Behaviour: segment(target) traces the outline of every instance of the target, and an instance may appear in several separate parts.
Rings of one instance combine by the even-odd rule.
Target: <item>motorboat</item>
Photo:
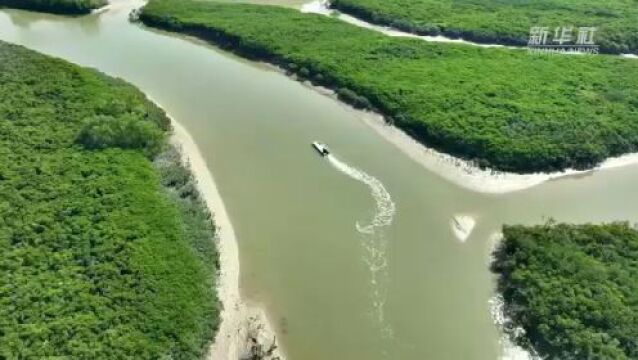
[[[326,156],[330,154],[330,152],[328,148],[327,149],[327,145],[316,141],[314,141],[313,143],[312,141],[312,146],[318,151],[321,156]]]

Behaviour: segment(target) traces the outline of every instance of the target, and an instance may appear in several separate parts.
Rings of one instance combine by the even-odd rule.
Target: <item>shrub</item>
[[[341,88],[337,90],[337,94],[339,99],[352,105],[353,107],[361,109],[372,109],[372,106],[368,99],[362,96],[358,95],[350,89],[345,88]]]
[[[165,137],[164,133],[153,123],[146,121],[137,119],[131,116],[114,117],[103,115],[99,115],[86,120],[84,126],[81,130],[76,141],[88,149],[103,149],[111,147],[116,147],[124,149],[135,149],[142,150],[147,156],[152,157],[158,154],[161,150],[164,143]]]

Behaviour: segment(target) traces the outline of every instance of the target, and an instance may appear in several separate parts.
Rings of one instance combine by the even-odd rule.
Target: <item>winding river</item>
[[[241,290],[246,299],[266,307],[287,356],[292,360],[463,359],[490,360],[516,357],[502,340],[489,308],[495,282],[488,269],[494,235],[503,223],[540,223],[551,217],[561,221],[580,222],[622,220],[638,221],[638,166],[628,166],[549,181],[531,189],[504,194],[485,194],[469,191],[422,167],[361,120],[368,115],[355,111],[265,65],[245,61],[199,42],[129,24],[128,12],[141,3],[117,0],[108,11],[85,17],[71,18],[8,10],[0,11],[0,38],[124,78],[156,100],[192,134],[214,175],[238,236],[241,264]],[[321,159],[309,145],[315,139],[329,144],[335,156]],[[471,220],[477,222],[472,232],[459,235]]]

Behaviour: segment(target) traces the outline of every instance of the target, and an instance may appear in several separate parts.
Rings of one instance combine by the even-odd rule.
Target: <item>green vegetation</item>
[[[96,9],[102,7],[108,4],[108,0],[0,0],[0,7],[5,7],[29,10],[61,14],[78,15],[90,13],[93,9]]]
[[[197,359],[201,357],[217,326],[219,305],[213,290],[218,264],[212,219],[199,197],[189,173],[182,165],[176,152],[167,146],[165,140],[170,123],[163,111],[151,103],[136,89],[123,81],[15,46],[0,42],[0,256],[0,359]]]
[[[534,56],[520,50],[486,49],[470,46],[427,43],[419,40],[392,38],[327,17],[279,7],[191,1],[152,0],[143,10],[140,19],[148,25],[196,35],[252,59],[264,60],[278,65],[301,78],[335,89],[343,100],[362,108],[374,109],[386,115],[390,121],[427,145],[496,169],[523,172],[592,167],[607,157],[638,151],[638,62],[611,56]]]
[[[511,322],[508,327],[519,344],[536,351],[544,358],[566,360],[577,359],[606,360],[619,359],[638,359],[638,232],[625,223],[617,223],[605,225],[571,225],[550,223],[545,225],[532,227],[516,226],[504,226],[504,239],[495,253],[494,269],[499,275],[498,287],[505,301],[505,314]],[[524,328],[525,334],[516,334],[516,327]]]
[[[155,124],[148,122],[142,122],[134,116],[126,115],[117,117],[100,115],[93,118],[87,119],[77,138],[78,143],[89,149],[103,149],[111,147],[117,147],[125,149],[141,149],[149,156],[154,156],[158,154],[162,148],[164,141],[164,134]]]
[[[602,52],[613,53],[638,53],[638,7],[635,0],[610,0],[606,1],[584,0],[526,0],[520,1],[484,0],[332,0],[332,6],[340,10],[377,24],[388,25],[406,31],[426,35],[444,35],[455,38],[462,38],[478,42],[523,45],[527,44],[531,27],[538,26],[548,26],[551,37],[556,27],[573,26],[575,38],[579,27],[598,27],[593,40],[599,45]]]

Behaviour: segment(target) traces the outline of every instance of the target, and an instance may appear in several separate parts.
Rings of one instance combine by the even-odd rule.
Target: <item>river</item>
[[[238,237],[241,265],[241,290],[246,299],[265,306],[288,358],[295,360],[343,359],[358,360],[396,359],[491,360],[506,357],[500,334],[490,313],[489,301],[493,296],[494,279],[488,269],[493,236],[503,223],[540,223],[551,217],[561,221],[588,222],[619,220],[638,221],[638,166],[628,166],[546,182],[531,189],[504,194],[483,194],[467,190],[420,166],[362,121],[363,115],[265,65],[248,62],[201,43],[128,23],[127,16],[134,3],[118,0],[109,11],[85,17],[71,18],[9,10],[0,11],[0,38],[126,79],[158,102],[192,134],[216,180]],[[475,229],[464,242],[459,240],[452,229],[454,216],[467,215],[476,220]],[[328,143],[335,156],[321,159],[309,145],[314,139]]]

